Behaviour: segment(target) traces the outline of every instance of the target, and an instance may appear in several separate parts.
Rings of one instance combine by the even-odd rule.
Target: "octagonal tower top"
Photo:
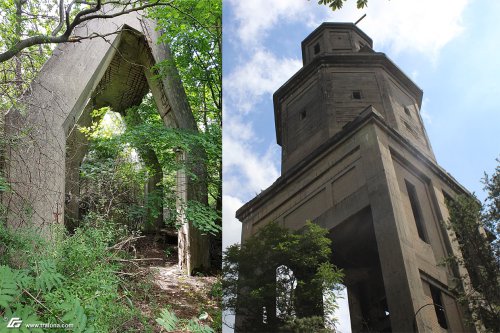
[[[362,31],[353,23],[341,23],[325,22],[317,28],[308,36],[302,41],[302,56],[304,66],[310,63],[315,57],[336,54],[358,52],[364,47],[368,47],[371,49],[373,45],[372,39]]]

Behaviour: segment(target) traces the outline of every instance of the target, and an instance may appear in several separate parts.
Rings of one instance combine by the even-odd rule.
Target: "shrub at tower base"
[[[336,319],[331,315],[336,307],[335,291],[339,289],[343,275],[342,271],[330,263],[331,251],[331,240],[327,237],[328,231],[308,221],[301,230],[292,231],[274,222],[262,228],[256,235],[247,239],[243,245],[238,244],[228,247],[224,253],[223,268],[224,275],[223,290],[223,304],[225,309],[238,315],[236,326],[237,331],[248,332],[281,332],[331,332],[324,327],[334,327]]]

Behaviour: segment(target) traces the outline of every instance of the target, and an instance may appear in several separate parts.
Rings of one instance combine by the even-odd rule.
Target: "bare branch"
[[[59,0],[59,23],[57,27],[53,30],[51,34],[52,36],[56,36],[62,28],[64,25],[65,17],[64,4],[64,0]]]

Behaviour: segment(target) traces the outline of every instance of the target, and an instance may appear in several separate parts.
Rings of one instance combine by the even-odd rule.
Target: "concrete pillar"
[[[398,200],[400,191],[388,147],[381,140],[381,133],[373,126],[364,136],[361,144],[362,166],[366,179],[367,187],[373,218],[374,228],[380,260],[381,267],[390,315],[392,330],[396,332],[413,332],[414,302],[417,297],[416,292],[419,288],[420,279],[416,265],[412,265],[412,258],[406,251],[404,244],[408,238],[402,225],[405,220],[404,212]]]

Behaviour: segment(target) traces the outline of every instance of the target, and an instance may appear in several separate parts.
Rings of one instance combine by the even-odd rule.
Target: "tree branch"
[[[63,0],[59,1],[59,23],[55,29],[48,35],[42,34],[30,37],[19,41],[13,46],[6,51],[0,54],[0,63],[8,60],[12,58],[22,50],[35,45],[48,44],[56,44],[68,42],[76,42],[88,38],[84,37],[71,37],[71,34],[78,25],[84,22],[96,19],[106,19],[120,16],[139,11],[156,6],[172,6],[173,1],[163,2],[159,0],[136,7],[125,9],[133,3],[129,1],[125,3],[118,1],[112,3],[124,5],[123,10],[110,14],[94,14],[102,9],[102,0],[97,0],[96,3],[74,0],[68,6],[64,12]],[[71,8],[76,3],[84,3],[94,7],[79,11],[71,23],[70,17]],[[64,25],[64,21],[66,25],[66,30],[62,35],[58,35]],[[21,0],[20,4],[22,4],[25,0]]]

